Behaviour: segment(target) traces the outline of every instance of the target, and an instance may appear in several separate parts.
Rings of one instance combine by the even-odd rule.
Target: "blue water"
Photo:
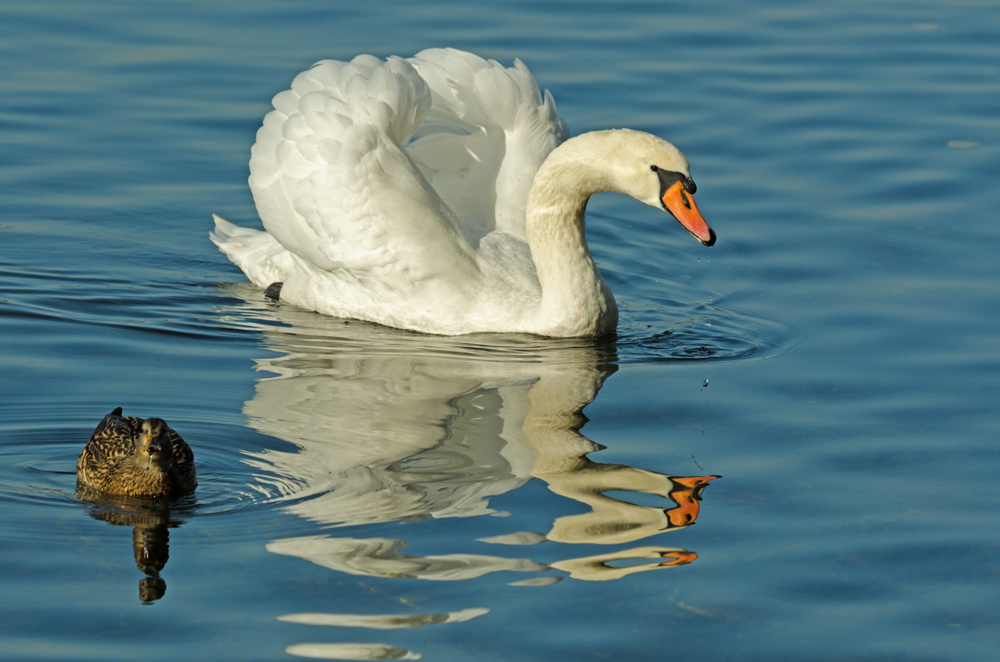
[[[1000,14],[991,3],[892,2],[700,3],[200,2],[8,2],[0,6],[0,339],[0,657],[6,660],[278,660],[295,658],[470,660],[993,660],[1000,643],[998,458],[1000,210]],[[627,198],[599,194],[589,205],[587,237],[623,312],[617,339],[556,341],[511,337],[434,338],[335,319],[267,302],[207,239],[212,213],[259,228],[247,182],[249,149],[271,98],[314,61],[363,53],[411,55],[429,46],[457,46],[508,63],[519,56],[552,94],[573,132],[623,126],[651,131],[676,143],[691,160],[700,207],[720,239],[705,249],[663,215]],[[133,415],[163,417],[192,444],[201,483],[196,495],[153,509],[83,501],[75,491],[74,461],[96,424],[116,405]],[[722,475],[686,491],[682,480]]]

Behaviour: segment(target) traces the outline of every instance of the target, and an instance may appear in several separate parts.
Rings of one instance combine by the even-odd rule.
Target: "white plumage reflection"
[[[645,569],[690,563],[697,555],[681,548],[648,547],[612,551],[610,558],[654,559],[646,564],[612,569],[593,557],[547,565],[530,559],[472,553],[463,547],[433,558],[408,552],[406,540],[328,536],[330,527],[367,525],[394,521],[507,515],[490,526],[494,534],[477,537],[501,550],[539,543],[622,545],[692,525],[699,515],[701,493],[713,476],[673,476],[626,465],[596,463],[588,456],[601,448],[579,432],[586,420],[581,410],[596,398],[604,381],[617,370],[614,345],[581,339],[536,339],[487,335],[451,337],[420,335],[360,322],[330,324],[325,318],[290,307],[265,304],[250,295],[246,305],[271,318],[261,325],[268,348],[281,355],[257,360],[257,369],[277,375],[257,381],[254,397],[243,407],[251,428],[295,445],[296,451],[273,450],[250,453],[246,461],[255,468],[255,488],[269,500],[285,503],[284,511],[317,523],[317,534],[271,541],[269,551],[302,557],[342,572],[457,580],[502,570],[535,573],[561,568],[582,579],[609,579]],[[545,482],[551,492],[588,506],[586,512],[554,517],[547,531],[523,531],[517,520],[529,514],[498,512],[490,500],[517,489],[535,477]],[[631,492],[659,496],[660,505],[640,505],[619,494]],[[247,324],[245,316],[231,321]]]

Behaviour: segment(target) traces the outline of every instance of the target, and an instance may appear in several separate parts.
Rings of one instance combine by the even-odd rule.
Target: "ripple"
[[[54,442],[32,441],[0,444],[0,500],[18,503],[54,503],[65,504],[75,502],[75,460],[80,448],[65,442]]]
[[[102,513],[126,509],[166,509],[182,521],[197,517],[216,516],[277,507],[278,500],[250,486],[261,472],[246,463],[248,449],[241,448],[239,439],[246,436],[245,428],[172,419],[172,424],[184,432],[195,453],[200,485],[195,494],[168,500],[106,497],[79,491],[76,484],[76,460],[87,439],[77,428],[42,428],[19,432],[19,440],[10,440],[11,431],[4,432],[5,440],[0,445],[0,502],[60,509],[85,507]],[[53,529],[41,531],[30,523],[34,521],[31,508],[24,510],[25,526],[19,533],[23,538],[52,537]],[[103,514],[94,514],[100,519],[109,519]]]
[[[283,303],[277,304],[265,300],[261,291],[248,283],[221,286],[241,301],[218,309],[223,323],[261,333],[278,349],[294,348],[299,351],[312,347],[337,356],[408,356],[495,363],[527,363],[559,361],[558,355],[563,354],[570,362],[580,349],[596,351],[610,363],[645,364],[672,361],[726,361],[774,357],[792,349],[795,334],[789,326],[741,310],[706,304],[679,304],[665,305],[623,302],[617,337],[609,339],[577,338],[548,338],[524,334],[472,334],[460,336],[437,336],[396,329],[362,321],[334,318]]]
[[[619,362],[625,364],[642,364],[681,361],[726,361],[768,358],[783,354],[793,347],[793,331],[785,325],[742,311],[702,305],[692,307],[679,314],[677,309],[659,306],[624,307],[617,342]]]
[[[19,269],[0,269],[0,280],[5,296],[1,301],[9,323],[63,322],[72,326],[85,325],[180,339],[221,340],[231,341],[247,337],[241,328],[221,323],[210,312],[212,308],[226,302],[225,295],[214,283],[193,281],[148,282],[137,284],[131,281],[108,278],[99,280],[85,273],[69,269],[23,267]]]

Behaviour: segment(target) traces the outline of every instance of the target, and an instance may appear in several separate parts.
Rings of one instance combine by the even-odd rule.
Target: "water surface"
[[[989,3],[887,2],[805,3],[499,3],[208,3],[137,5],[106,2],[7,3],[0,10],[0,354],[5,396],[0,404],[0,653],[9,660],[254,659],[422,659],[991,660],[998,646],[997,335],[1000,294],[997,250],[1000,18]],[[246,183],[249,148],[271,98],[316,59],[412,53],[430,46],[455,46],[508,63],[519,56],[553,95],[572,132],[623,126],[654,132],[676,143],[690,158],[701,207],[720,240],[702,248],[670,219],[630,199],[599,194],[589,204],[588,239],[623,312],[618,338],[600,341],[491,336],[436,338],[328,318],[266,301],[207,239],[212,213],[260,227]],[[165,504],[109,504],[85,500],[75,491],[75,458],[102,416],[119,405],[130,415],[163,417],[193,445],[201,483],[196,495]]]

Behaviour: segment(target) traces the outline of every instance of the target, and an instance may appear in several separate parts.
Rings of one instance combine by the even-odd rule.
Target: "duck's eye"
[[[655,165],[651,165],[651,170],[654,172],[658,172],[659,168]]]

